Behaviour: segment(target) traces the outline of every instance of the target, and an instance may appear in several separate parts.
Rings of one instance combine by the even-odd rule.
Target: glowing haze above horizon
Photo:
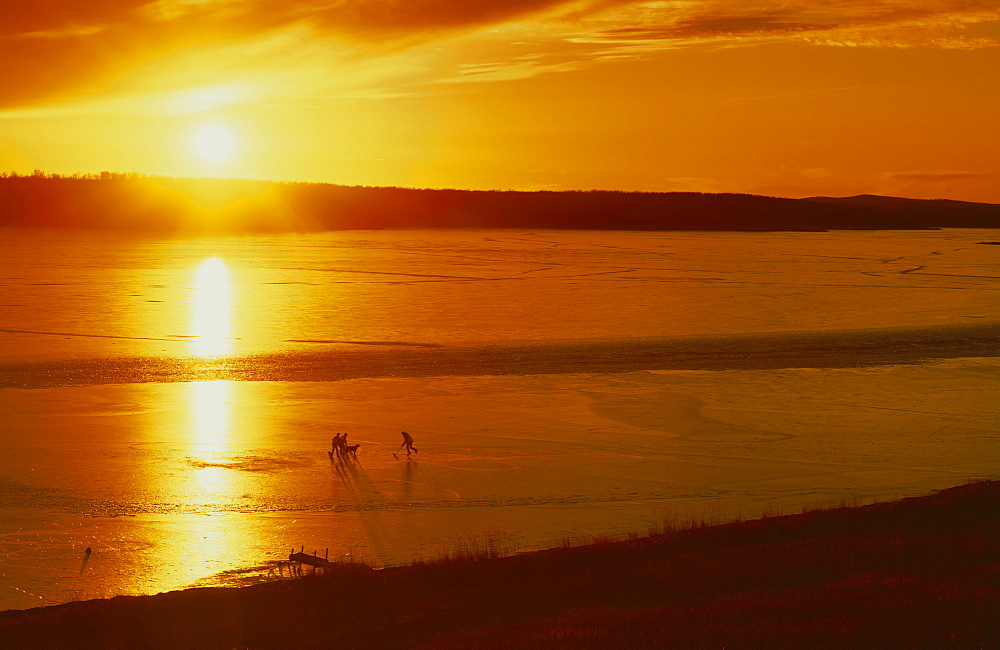
[[[1000,202],[1000,11],[993,0],[839,0],[792,3],[765,0],[641,2],[622,0],[406,0],[67,0],[55,3],[5,3],[0,36],[0,171],[73,173],[108,171],[177,176],[215,176],[348,184],[483,189],[592,189],[735,192],[788,196],[876,194]]]

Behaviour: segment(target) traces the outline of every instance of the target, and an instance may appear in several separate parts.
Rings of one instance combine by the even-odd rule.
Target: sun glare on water
[[[223,164],[231,159],[236,148],[237,140],[235,133],[230,127],[220,123],[206,123],[197,128],[191,136],[191,145],[194,152],[203,162],[215,165]]]
[[[206,357],[223,356],[230,352],[231,334],[230,294],[228,271],[225,263],[216,256],[204,261],[196,271],[192,308],[193,351],[196,356]]]

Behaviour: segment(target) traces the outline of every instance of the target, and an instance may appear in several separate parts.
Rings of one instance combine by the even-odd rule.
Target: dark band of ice
[[[616,373],[652,370],[708,370],[859,367],[918,363],[933,359],[1000,356],[1000,322],[971,325],[812,332],[788,332],[722,336],[652,338],[410,348],[371,346],[211,358],[132,357],[48,362],[0,364],[0,388],[38,388],[81,385],[219,380],[254,381],[332,381],[361,378],[512,375],[586,373]]]

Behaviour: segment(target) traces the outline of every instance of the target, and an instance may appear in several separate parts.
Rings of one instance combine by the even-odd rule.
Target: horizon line
[[[298,180],[288,180],[227,176],[184,176],[103,170],[99,172],[76,172],[70,175],[56,172],[49,172],[36,168],[30,173],[24,173],[13,170],[0,172],[0,180],[15,179],[56,179],[105,180],[105,175],[126,180],[136,179],[155,180],[165,179],[183,181],[246,182],[282,185],[322,185],[347,188],[420,191],[486,193],[567,194],[606,193],[611,194],[648,194],[659,195],[676,194],[714,196],[739,196],[792,201],[827,200],[840,200],[866,198],[891,199],[924,202],[946,202],[996,206],[1000,206],[1000,202],[972,201],[942,197],[932,198],[923,198],[865,193],[840,196],[816,195],[801,197],[778,196],[748,192],[715,192],[684,190],[635,190],[613,189],[522,189],[506,188],[478,189],[451,187],[346,184],[328,181]]]

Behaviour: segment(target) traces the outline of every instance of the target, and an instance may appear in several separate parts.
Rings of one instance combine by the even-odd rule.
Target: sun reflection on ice
[[[221,465],[227,462],[226,453],[229,447],[229,438],[231,429],[230,412],[232,397],[232,382],[222,380],[191,383],[191,409],[193,420],[195,451],[191,460],[196,464],[195,481],[202,497],[212,497],[225,496],[228,487],[227,475],[230,470]]]
[[[191,382],[193,392],[191,397],[194,426],[198,442],[204,444],[215,444],[224,443],[229,436],[230,426],[230,404],[232,397],[232,382],[224,380]]]
[[[228,271],[225,263],[216,256],[205,260],[196,270],[192,307],[192,333],[196,337],[193,341],[193,352],[196,356],[205,357],[224,356],[230,352],[231,344],[231,292]]]
[[[270,539],[262,530],[267,524],[246,513],[237,512],[243,494],[252,489],[245,473],[239,470],[238,465],[247,445],[246,432],[241,426],[246,408],[253,405],[246,398],[245,383],[226,380],[214,380],[176,384],[164,394],[178,398],[171,407],[184,415],[173,424],[178,433],[183,432],[180,453],[184,469],[180,472],[165,471],[157,476],[163,494],[177,504],[179,511],[149,518],[150,536],[155,546],[147,555],[141,579],[141,593],[155,593],[198,585],[215,586],[230,580],[223,572],[256,566],[273,551]]]

